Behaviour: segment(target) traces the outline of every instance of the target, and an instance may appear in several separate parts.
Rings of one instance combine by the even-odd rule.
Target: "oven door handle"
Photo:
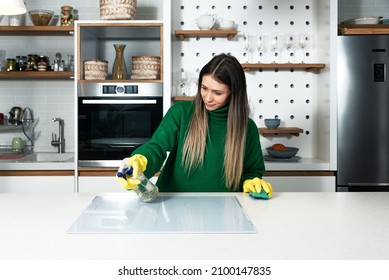
[[[97,100],[93,100],[83,99],[82,102],[84,104],[102,104],[106,105],[115,104],[126,104],[130,105],[135,104],[157,104],[157,100],[156,99],[138,100],[121,100],[113,99]]]
[[[107,145],[111,148],[136,148],[136,146],[134,145]]]

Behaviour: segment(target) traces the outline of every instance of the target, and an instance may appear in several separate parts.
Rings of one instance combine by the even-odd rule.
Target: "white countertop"
[[[35,194],[27,193],[0,194],[0,260],[23,259],[140,259],[275,259],[389,259],[389,193],[275,193],[271,200],[254,200],[246,194],[222,194],[236,196],[257,230],[257,234],[68,234],[67,230],[91,202],[94,197],[102,194],[86,193]],[[220,194],[192,194],[178,194],[179,195],[222,195]]]

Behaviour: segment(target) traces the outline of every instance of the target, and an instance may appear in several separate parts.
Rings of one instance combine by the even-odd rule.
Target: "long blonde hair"
[[[194,106],[194,112],[187,132],[187,136],[183,148],[183,155],[182,162],[184,169],[188,172],[202,165],[204,160],[206,142],[208,135],[208,113],[206,109],[200,93],[201,91],[202,80],[204,75],[212,75],[215,79],[228,86],[230,91],[230,96],[226,140],[224,150],[224,174],[227,186],[231,190],[236,191],[239,186],[243,170],[247,126],[249,115],[249,106],[248,102],[245,75],[242,67],[235,57],[225,54],[221,54],[214,57],[204,66],[200,72],[198,84],[198,92],[193,102]]]

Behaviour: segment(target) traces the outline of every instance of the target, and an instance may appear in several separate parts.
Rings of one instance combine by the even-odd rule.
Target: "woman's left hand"
[[[252,179],[245,180],[243,186],[243,190],[245,193],[249,193],[251,197],[259,198],[268,199],[272,197],[272,187],[270,183],[264,180],[257,177],[256,177]]]

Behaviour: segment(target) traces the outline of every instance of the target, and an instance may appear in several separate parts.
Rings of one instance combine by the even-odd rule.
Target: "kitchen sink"
[[[32,154],[27,156],[19,160],[19,162],[73,162],[74,160],[74,154],[72,153],[34,153]]]

